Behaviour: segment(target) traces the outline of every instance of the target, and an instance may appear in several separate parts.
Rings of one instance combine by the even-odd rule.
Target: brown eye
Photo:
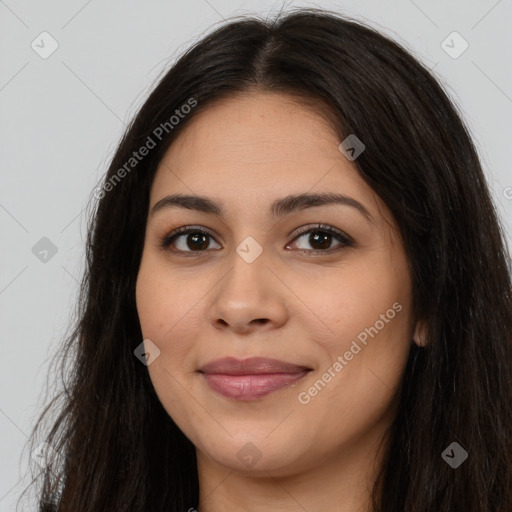
[[[192,250],[202,250],[207,249],[209,244],[208,235],[200,233],[189,233],[185,238],[187,247]]]
[[[308,243],[310,243],[313,248],[318,249],[329,249],[333,238],[333,236],[324,232],[311,232],[308,239]]]
[[[190,252],[202,252],[208,249],[210,242],[213,238],[211,234],[203,229],[197,228],[184,227],[171,233],[163,238],[160,245],[164,248],[168,248],[169,246],[174,245],[173,251]]]
[[[297,241],[304,238],[306,247],[298,247],[298,250],[316,253],[328,252],[331,250],[336,250],[343,247],[352,246],[354,243],[349,237],[342,232],[335,229],[327,225],[320,225],[314,228],[304,231],[294,239],[293,245],[297,245]],[[338,241],[338,243],[332,246],[333,241]],[[307,248],[308,243],[312,249]]]
[[[221,247],[215,240],[212,234],[203,228],[189,226],[185,226],[174,231],[167,235],[161,240],[160,244],[163,249],[187,255],[194,253],[203,253],[210,249],[210,242],[214,242],[218,246],[214,249],[220,249]],[[328,225],[321,224],[307,230],[303,230],[286,248],[291,248],[292,245],[297,245],[297,240],[304,239],[311,248],[305,247],[297,247],[301,252],[312,253],[326,253],[346,247],[352,246],[354,243],[352,239],[342,232]],[[334,246],[332,242],[337,242]]]

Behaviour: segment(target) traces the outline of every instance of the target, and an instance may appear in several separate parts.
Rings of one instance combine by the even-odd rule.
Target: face
[[[175,141],[159,165],[151,190],[144,249],[137,281],[136,302],[146,350],[155,355],[147,365],[151,380],[164,408],[197,449],[197,456],[228,468],[255,473],[269,471],[274,475],[287,475],[347,457],[377,441],[393,417],[392,401],[402,376],[413,333],[410,271],[396,225],[387,207],[358,174],[355,167],[338,148],[340,141],[327,122],[317,113],[300,105],[292,97],[267,93],[251,93],[220,101],[193,119]],[[288,363],[291,367],[265,365],[231,375],[225,365],[203,374],[204,365],[226,356],[242,360],[259,356]],[[206,198],[210,203],[189,200],[184,204],[164,198],[176,194]],[[344,196],[339,202],[309,198],[327,194]],[[191,228],[187,233],[175,233],[182,227]],[[292,202],[290,196],[305,196]]]

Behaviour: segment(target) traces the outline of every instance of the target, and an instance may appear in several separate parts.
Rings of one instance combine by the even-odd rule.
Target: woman
[[[156,87],[123,137],[101,188],[95,193],[99,201],[90,225],[79,318],[65,345],[73,366],[60,404],[61,412],[46,440],[56,457],[45,467],[40,511],[183,511],[187,510],[430,511],[503,512],[512,510],[512,464],[511,283],[503,234],[470,136],[450,100],[427,70],[400,46],[358,22],[324,11],[308,9],[281,15],[273,22],[247,18],[230,22],[204,38],[182,56]]]

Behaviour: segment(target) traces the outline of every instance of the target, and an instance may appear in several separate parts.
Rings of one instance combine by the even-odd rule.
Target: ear
[[[428,341],[426,338],[427,327],[425,322],[421,321],[417,321],[415,327],[413,338],[413,342],[419,347],[425,347]]]

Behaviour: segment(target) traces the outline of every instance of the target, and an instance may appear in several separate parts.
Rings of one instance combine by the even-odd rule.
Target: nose
[[[286,296],[290,293],[277,276],[277,269],[271,267],[267,258],[263,254],[250,264],[234,252],[231,267],[210,294],[209,321],[216,329],[231,330],[239,334],[247,334],[254,330],[270,330],[283,326],[287,319]]]

